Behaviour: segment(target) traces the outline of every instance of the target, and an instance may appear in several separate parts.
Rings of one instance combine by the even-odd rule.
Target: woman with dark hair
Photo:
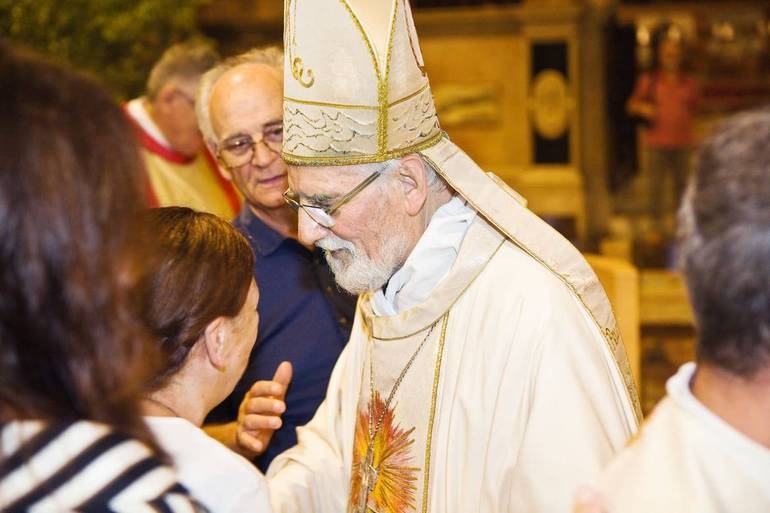
[[[265,479],[250,462],[207,435],[200,427],[209,411],[229,395],[243,373],[256,340],[258,321],[257,307],[258,291],[253,278],[253,254],[247,241],[231,224],[211,214],[197,212],[185,207],[168,207],[145,211],[135,220],[140,243],[129,245],[127,256],[141,272],[133,297],[136,308],[153,335],[162,355],[158,372],[151,380],[142,406],[147,422],[163,447],[172,457],[182,483],[212,512],[270,512]]]
[[[681,31],[675,24],[665,24],[655,30],[652,40],[653,65],[650,71],[640,76],[626,107],[627,113],[647,121],[642,135],[644,152],[643,163],[646,176],[649,181],[649,210],[661,234],[665,234],[663,227],[664,186],[669,180],[673,181],[674,201],[678,203],[683,193],[689,170],[691,152],[694,142],[694,118],[700,99],[699,87],[695,77],[684,68],[684,44]]]
[[[141,185],[135,181],[142,169],[132,134],[119,107],[99,85],[84,77],[0,42],[0,275],[0,510],[5,512],[38,511],[194,511],[196,507],[176,479],[142,420],[138,408],[141,386],[148,374],[147,363],[152,361],[148,336],[131,314],[122,286],[130,276],[117,270],[126,222],[142,205]]]

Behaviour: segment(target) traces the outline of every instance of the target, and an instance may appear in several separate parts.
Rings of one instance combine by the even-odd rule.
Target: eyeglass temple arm
[[[342,198],[329,209],[327,213],[330,215],[332,214],[358,194],[358,193],[365,188],[375,180],[382,174],[381,171],[377,171],[373,173],[357,186]]]

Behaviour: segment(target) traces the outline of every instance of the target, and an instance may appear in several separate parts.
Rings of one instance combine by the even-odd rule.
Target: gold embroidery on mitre
[[[296,17],[296,0],[286,0],[284,12],[284,30],[286,41],[287,56],[290,63],[291,72],[294,79],[304,87],[309,88],[314,84],[315,78],[313,70],[304,68],[303,60],[299,57],[295,57],[296,49],[296,40],[294,28]]]
[[[312,95],[307,99],[284,96],[284,119],[285,129],[282,155],[287,163],[295,165],[350,165],[378,162],[406,155],[429,147],[440,141],[442,134],[428,81],[422,78],[413,82],[413,91],[390,102],[391,69],[400,69],[400,56],[398,63],[391,62],[395,55],[411,56],[424,77],[424,70],[419,53],[418,41],[408,14],[408,2],[401,0],[391,0],[386,3],[390,8],[387,31],[382,35],[387,37],[387,46],[380,55],[357,12],[353,8],[354,3],[349,0],[338,0],[347,12],[371,60],[377,92],[376,105],[330,102],[325,102],[323,97]],[[312,70],[305,70],[302,59],[294,55],[296,48],[296,0],[288,0],[286,37],[288,72],[303,85],[311,83],[316,78]],[[345,25],[346,31],[353,27]],[[401,29],[406,31],[402,38]]]
[[[301,58],[295,57],[292,61],[292,75],[303,87],[308,88],[312,86],[315,81],[314,72],[310,69],[305,69]]]

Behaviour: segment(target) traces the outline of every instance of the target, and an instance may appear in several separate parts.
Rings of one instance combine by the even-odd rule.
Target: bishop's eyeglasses
[[[234,169],[245,165],[253,161],[257,145],[262,144],[272,153],[276,155],[280,154],[283,137],[283,129],[282,124],[277,124],[265,128],[262,133],[262,137],[255,141],[249,134],[239,134],[228,138],[222,143],[217,155],[228,169]]]
[[[341,207],[350,201],[383,174],[384,168],[376,171],[330,206],[326,207],[301,203],[297,194],[289,188],[284,192],[283,197],[287,204],[296,210],[302,209],[315,223],[325,228],[332,228],[335,223],[333,216]]]

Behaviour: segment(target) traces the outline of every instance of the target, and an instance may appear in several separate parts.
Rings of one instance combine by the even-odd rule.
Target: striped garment
[[[198,513],[206,510],[191,498],[185,488],[178,484],[173,469],[156,459],[150,449],[142,443],[115,432],[103,424],[86,421],[50,424],[39,421],[16,421],[0,425],[0,511],[7,513],[18,512],[41,513],[65,512]]]

